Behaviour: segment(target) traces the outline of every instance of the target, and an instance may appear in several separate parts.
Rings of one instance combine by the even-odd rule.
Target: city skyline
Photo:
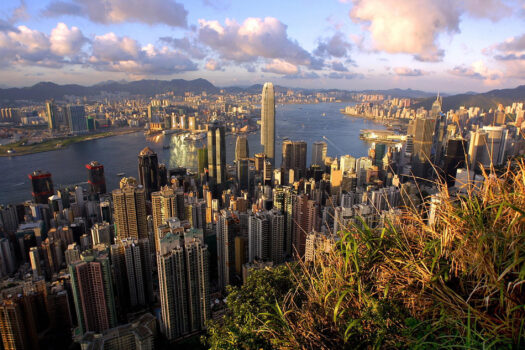
[[[168,79],[181,78],[186,79],[205,78],[218,86],[248,85],[269,81],[285,86],[354,89],[383,89],[397,87],[446,92],[485,91],[516,86],[525,83],[525,36],[521,25],[525,16],[525,7],[519,0],[459,1],[452,2],[412,1],[346,0],[304,4],[293,1],[284,4],[270,1],[263,4],[234,1],[174,1],[125,4],[116,0],[107,2],[74,0],[70,1],[7,1],[0,5],[0,71],[3,77],[1,87],[28,86],[40,81],[89,85],[108,80]]]

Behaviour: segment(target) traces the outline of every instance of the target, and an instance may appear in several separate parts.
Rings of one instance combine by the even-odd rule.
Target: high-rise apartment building
[[[151,199],[151,193],[159,190],[159,166],[157,154],[149,147],[145,147],[138,155],[138,168],[139,180],[140,184],[144,187],[147,199]]]
[[[117,318],[111,268],[109,256],[106,252],[94,251],[88,251],[82,254],[81,261],[76,261],[69,265],[69,270],[79,330],[81,334],[88,331],[101,332],[105,330],[116,326],[117,322]]]
[[[320,212],[319,207],[315,200],[311,200],[306,194],[297,195],[293,203],[293,240],[292,238],[293,246],[293,254],[296,254],[300,257],[304,256],[305,251],[306,237],[309,234],[313,231],[320,231]]]
[[[208,149],[208,169],[210,178],[213,180],[213,184],[220,188],[226,183],[226,151],[225,128],[219,122],[215,120],[208,127],[207,137]]]
[[[54,192],[52,178],[50,173],[46,171],[36,170],[28,175],[32,185],[32,193],[35,203],[40,204],[48,204],[48,198],[53,195]]]
[[[105,194],[106,192],[106,182],[104,173],[104,169],[103,165],[96,161],[92,161],[85,166],[88,171],[88,182],[90,186],[90,193]]]
[[[237,178],[239,186],[239,190],[245,190],[245,191],[249,189],[250,182],[249,163],[249,159],[247,158],[242,158],[237,160]]]
[[[138,185],[134,178],[130,177],[128,178],[123,178],[120,183],[120,188],[112,192],[114,207],[114,215],[116,231],[116,237],[123,238],[132,238],[137,239],[148,238],[146,207],[146,197],[145,190],[142,185]]]
[[[198,230],[189,230],[182,234],[175,234],[169,233],[161,239],[160,250],[157,254],[157,262],[159,278],[159,285],[161,304],[161,331],[168,340],[174,340],[188,333],[204,329],[206,320],[210,318],[210,308],[208,262],[208,251],[203,242],[202,231]]]
[[[243,135],[239,135],[236,140],[235,156],[235,160],[238,161],[241,159],[250,157],[249,156],[249,148],[248,143],[247,136]]]
[[[226,286],[232,284],[234,280],[235,270],[235,263],[234,238],[238,235],[239,227],[239,219],[231,211],[223,210],[219,214],[216,228],[217,250],[219,288],[224,291]]]
[[[152,193],[152,201],[153,227],[156,236],[158,236],[159,228],[161,225],[165,225],[169,218],[177,218],[180,220],[184,220],[184,193],[180,191],[177,191],[170,187],[166,186],[160,189],[160,191]],[[160,248],[158,245],[159,240],[155,238],[156,244],[156,251]]]
[[[260,212],[250,215],[248,226],[248,259],[250,263],[255,260],[266,261],[271,261],[275,264],[283,263],[285,256],[285,244],[284,240],[285,236],[285,216],[277,209]]]
[[[0,304],[0,333],[3,345],[3,349],[39,349],[37,331],[34,306],[29,296],[19,294],[16,296],[11,296],[4,298]]]
[[[59,128],[59,122],[58,109],[54,101],[55,100],[51,100],[46,102],[46,115],[48,124],[48,128],[51,130],[58,130]]]
[[[275,100],[274,87],[272,83],[268,82],[263,85],[261,104],[261,144],[263,147],[263,151],[267,158],[274,164],[275,160]]]

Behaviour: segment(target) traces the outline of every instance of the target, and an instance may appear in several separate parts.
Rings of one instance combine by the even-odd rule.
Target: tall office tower
[[[158,168],[159,184],[159,188],[163,187],[168,185],[168,171],[165,164],[161,163]]]
[[[296,254],[302,258],[305,252],[306,236],[314,231],[319,231],[320,227],[319,207],[315,201],[308,198],[308,195],[297,195],[293,205],[293,240],[292,238],[293,246],[293,254]]]
[[[79,330],[81,334],[90,331],[99,333],[105,330],[116,326],[117,322],[117,318],[110,261],[107,253],[99,251],[88,251],[82,254],[81,261],[76,261],[69,265],[69,272],[71,279],[71,283]]]
[[[268,82],[264,84],[262,92],[261,109],[261,144],[263,147],[263,151],[267,158],[275,165],[275,101],[274,88],[272,83]]]
[[[17,296],[13,296],[3,299],[0,305],[0,333],[3,344],[3,349],[39,349],[38,341],[36,320],[34,316],[36,311],[34,303],[32,303],[29,296],[18,294]]]
[[[67,119],[70,131],[75,134],[85,133],[88,132],[87,122],[85,114],[85,110],[83,105],[67,105],[65,109]]]
[[[177,196],[174,189],[170,187],[166,186],[161,188],[160,191],[152,193],[152,212],[156,246],[156,252],[161,248],[157,245],[160,241],[157,238],[159,234],[159,227],[165,224],[169,218],[173,218],[178,217]],[[178,218],[181,220],[184,218]]]
[[[263,177],[263,184],[266,186],[272,186],[273,184],[273,180],[272,182],[273,176],[273,167],[272,163],[268,160],[265,160],[264,166]]]
[[[46,111],[48,126],[49,129],[54,130],[58,130],[59,128],[59,122],[58,109],[54,101],[55,100],[51,100],[46,102]]]
[[[219,214],[216,228],[217,250],[219,287],[223,292],[226,286],[232,284],[234,280],[235,259],[234,258],[234,240],[238,233],[239,227],[239,219],[227,210],[222,210]]]
[[[106,192],[106,184],[103,165],[96,161],[92,161],[85,166],[88,171],[88,182],[90,186],[90,193],[105,194]]]
[[[261,153],[257,153],[254,157],[255,163],[255,170],[258,172],[262,172],[264,169],[264,165],[266,158],[265,154]]]
[[[284,216],[284,228],[283,235],[284,247],[284,251],[286,256],[292,256],[292,244],[293,222],[293,202],[295,197],[293,189],[290,187],[278,187],[274,190],[273,197],[274,203],[274,207],[278,209]]]
[[[31,181],[32,185],[32,192],[33,198],[35,203],[40,204],[48,204],[48,198],[53,195],[54,192],[52,179],[51,174],[46,171],[36,170],[28,176]]]
[[[0,238],[0,255],[2,264],[0,267],[3,275],[15,273],[17,266],[15,262],[15,255],[12,246],[10,242],[7,238]]]
[[[148,237],[147,222],[145,189],[140,185],[139,186],[134,178],[123,178],[120,182],[120,188],[112,192],[114,207],[114,214],[116,233],[115,237],[122,238],[130,238],[140,239]]]
[[[340,157],[340,169],[344,174],[344,172],[348,172],[350,173],[355,172],[356,168],[356,159],[353,157],[349,155],[345,155]]]
[[[269,215],[271,232],[270,260],[274,262],[274,264],[279,264],[284,262],[286,254],[285,248],[285,216],[277,209],[271,210]]]
[[[13,233],[17,230],[19,223],[17,211],[14,205],[10,204],[6,206],[0,205],[0,230],[2,227],[4,231],[8,233]]]
[[[39,252],[37,247],[31,247],[29,251],[29,257],[33,275],[35,278],[41,276],[42,276],[42,272],[40,258]]]
[[[307,146],[306,142],[302,141],[295,141],[287,140],[283,142],[282,149],[282,163],[281,167],[287,174],[290,169],[294,170],[295,179],[299,179],[302,177],[306,176],[306,164]]]
[[[250,181],[249,166],[249,159],[247,158],[242,158],[237,160],[237,178],[239,186],[239,190],[244,191],[242,190],[246,191],[249,190]]]
[[[207,247],[203,242],[202,230],[190,230],[183,234],[175,234],[169,233],[163,237],[160,244],[161,248],[157,255],[157,262],[159,278],[159,285],[161,304],[161,330],[168,340],[173,340],[188,333],[204,329],[206,320],[210,318],[209,293],[208,254]]]
[[[134,307],[138,305],[147,306],[153,294],[151,277],[152,275],[149,240],[145,239],[138,240],[132,239],[117,240],[115,244],[111,246],[111,259],[114,271],[116,290],[122,313],[125,313],[128,306]]]
[[[202,147],[197,150],[198,154],[198,174],[200,174],[204,173],[204,169],[208,167],[208,150],[206,147]]]
[[[446,183],[448,187],[454,186],[457,173],[457,169],[463,167],[465,163],[467,150],[467,145],[466,141],[462,138],[453,138],[448,140],[443,169],[443,179]]]
[[[219,122],[215,120],[208,127],[207,139],[208,147],[208,169],[210,178],[213,179],[214,185],[221,187],[226,183],[226,163],[225,128]]]
[[[412,173],[419,178],[426,178],[430,175],[431,167],[431,162],[433,158],[432,151],[436,119],[418,118],[413,121],[414,123],[413,153],[412,156]]]
[[[505,126],[487,126],[478,130],[470,132],[469,155],[469,161],[472,168],[477,170],[480,166],[489,167],[492,165],[501,165],[505,159],[506,138],[507,138],[508,131]]]
[[[318,141],[313,143],[311,165],[318,165],[324,168],[325,160],[327,152],[327,143],[323,141]]]
[[[238,161],[243,158],[248,158],[249,156],[249,148],[248,143],[247,136],[241,135],[239,135],[236,140],[235,156],[235,160]]]
[[[139,180],[140,184],[144,187],[147,199],[151,199],[151,193],[159,190],[159,171],[158,158],[156,153],[149,147],[145,147],[138,155],[138,168]]]

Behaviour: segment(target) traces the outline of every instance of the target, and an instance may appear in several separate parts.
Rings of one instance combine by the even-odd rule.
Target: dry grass
[[[435,224],[428,225],[428,211],[406,208],[399,221],[380,230],[354,228],[342,236],[337,249],[330,253],[318,253],[313,264],[302,263],[300,272],[295,277],[299,286],[289,293],[283,304],[275,305],[273,314],[265,314],[266,321],[259,331],[271,340],[276,348],[287,349],[394,348],[412,347],[419,348],[445,347],[454,348],[492,348],[525,346],[525,165],[522,159],[497,177],[493,172],[484,174],[485,181],[477,187],[471,184],[464,195],[450,195],[445,186],[440,191],[441,204],[437,206]]]

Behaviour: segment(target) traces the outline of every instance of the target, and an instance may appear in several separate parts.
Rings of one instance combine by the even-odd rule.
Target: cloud
[[[92,54],[88,61],[96,70],[107,71],[124,72],[133,75],[145,75],[149,74],[158,75],[169,75],[189,71],[197,70],[197,65],[186,56],[165,46],[160,48],[157,48],[151,44],[141,47],[137,41],[128,37],[119,37],[113,33],[107,33],[107,34],[95,37],[92,43]]]
[[[309,72],[299,72],[295,74],[287,75],[285,75],[281,78],[288,79],[294,79],[292,80],[299,79],[318,79],[320,76],[315,72],[311,71]]]
[[[490,69],[486,67],[483,61],[476,61],[470,66],[457,66],[450,70],[449,73],[456,76],[461,77],[483,80],[483,83],[487,85],[495,85],[499,84],[503,76],[502,72],[495,70]]]
[[[73,26],[71,29],[64,23],[58,23],[56,27],[51,31],[50,40],[50,45],[51,51],[57,55],[62,56],[73,56],[77,54],[81,51],[82,47],[88,40],[82,33],[79,28]]]
[[[292,75],[298,73],[299,70],[297,66],[293,64],[283,60],[279,59],[273,59],[273,60],[265,65],[262,69],[263,72],[266,72],[279,74]]]
[[[488,50],[493,51],[496,53],[495,58],[499,60],[525,60],[525,34],[520,35],[522,36],[512,37]]]
[[[464,10],[474,17],[487,18],[491,20],[496,21],[508,15],[512,15],[512,8],[503,1],[501,0],[463,0]]]
[[[425,72],[419,69],[415,69],[406,67],[395,67],[394,70],[395,74],[396,74],[399,76],[407,76],[412,77],[417,76],[421,76],[425,74]]]
[[[183,51],[192,57],[198,59],[202,59],[206,57],[206,52],[205,48],[194,39],[190,39],[186,37],[182,38],[164,37],[160,37],[160,41],[170,45],[175,48]]]
[[[314,51],[314,55],[326,57],[331,56],[340,58],[342,57],[346,57],[352,46],[345,37],[343,33],[338,30],[332,37],[320,39],[317,47]]]
[[[222,59],[233,61],[239,63],[255,62],[261,59],[278,59],[295,66],[302,65],[318,69],[322,66],[322,61],[313,57],[294,40],[289,38],[287,34],[287,26],[275,18],[268,17],[264,18],[248,18],[241,24],[233,20],[227,19],[224,25],[217,21],[199,20],[198,38],[204,44],[216,51]]]
[[[459,23],[460,11],[455,4],[455,0],[406,0],[402,1],[392,0],[354,0],[354,6],[350,13],[351,18],[357,22],[364,23],[366,28],[371,34],[374,49],[391,53],[407,53],[415,55],[417,59],[428,61],[440,61],[444,54],[437,45],[437,38],[440,33],[459,33]]]
[[[347,79],[347,80],[359,78],[360,79],[364,77],[363,75],[358,73],[344,72],[332,72],[324,75],[326,76],[324,77],[331,79]]]
[[[334,61],[331,66],[332,70],[340,72],[347,72],[348,70],[344,65],[344,64],[338,61]]]
[[[214,59],[208,59],[205,64],[205,69],[211,71],[217,71],[224,70],[220,63]]]
[[[139,22],[152,25],[159,24],[165,24],[174,27],[187,27],[187,11],[183,5],[173,0],[83,0],[61,1],[52,1],[43,12],[44,15],[51,16],[71,15],[87,17],[94,22],[107,24],[108,23]]]

